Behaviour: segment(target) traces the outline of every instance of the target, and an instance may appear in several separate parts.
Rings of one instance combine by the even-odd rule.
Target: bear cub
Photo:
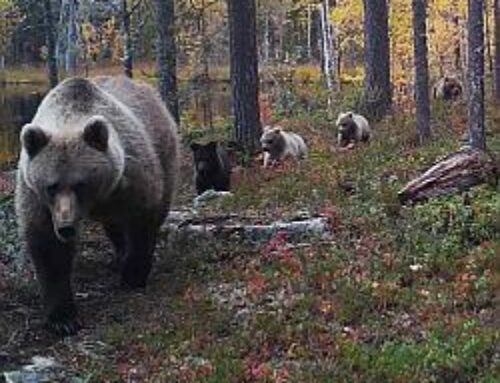
[[[231,165],[226,151],[220,143],[212,141],[206,144],[192,143],[191,148],[193,155],[196,191],[199,196],[204,192],[211,189],[215,191],[230,191]]]
[[[307,147],[302,137],[296,133],[284,131],[280,126],[273,127],[269,126],[265,126],[263,129],[263,133],[260,139],[262,149],[264,153],[263,160],[263,166],[266,167],[274,163],[283,161],[287,156],[297,160],[306,159],[308,152]]]
[[[433,95],[434,99],[441,99],[445,101],[455,101],[459,100],[462,96],[463,92],[463,86],[461,82],[456,77],[445,76],[438,81],[435,85],[433,89]]]
[[[46,95],[31,122],[23,127],[20,134],[21,148],[15,197],[18,226],[24,252],[32,258],[40,287],[47,329],[59,335],[72,335],[81,327],[71,287],[71,273],[77,246],[80,221],[84,218],[100,222],[112,244],[121,265],[121,283],[125,288],[144,288],[151,268],[153,253],[159,228],[169,211],[178,172],[178,149],[176,124],[154,89],[122,77],[72,78],[63,81]]]
[[[370,140],[371,136],[371,129],[367,119],[363,116],[350,111],[351,112],[341,113],[339,114],[336,122],[337,132],[337,142],[340,147],[344,147],[350,144],[353,144],[357,142],[366,142]]]

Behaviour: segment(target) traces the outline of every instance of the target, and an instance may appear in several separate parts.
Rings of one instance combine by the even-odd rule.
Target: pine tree
[[[174,0],[155,0],[157,38],[156,45],[156,57],[159,79],[159,93],[178,124],[180,120],[177,91],[176,60],[175,23],[175,4]]]
[[[416,110],[416,121],[417,133],[421,143],[429,138],[431,133],[430,126],[430,112],[429,89],[428,57],[427,34],[426,20],[427,18],[427,0],[412,0],[413,20],[414,53],[415,61],[415,88]]]
[[[230,44],[231,82],[234,118],[234,135],[237,143],[250,152],[254,151],[257,147],[261,130],[260,123],[258,100],[258,64],[256,34],[256,7],[255,0],[228,0],[228,6],[230,37]]]
[[[484,7],[483,0],[468,0],[468,66],[467,70],[468,80],[468,111],[469,141],[471,146],[478,149],[486,149],[484,106]]]
[[[388,20],[388,7],[387,0],[364,0],[364,29],[365,71],[365,92],[364,99],[369,117],[376,119],[380,119],[388,112],[391,107],[392,101],[392,90],[390,76],[390,46]]]

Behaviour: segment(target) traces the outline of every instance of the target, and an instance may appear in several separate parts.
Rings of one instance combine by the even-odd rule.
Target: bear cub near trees
[[[263,162],[263,166],[267,167],[272,164],[283,160],[287,157],[291,157],[298,160],[306,158],[308,153],[307,147],[302,137],[296,133],[284,131],[280,126],[273,127],[269,126],[265,126],[263,129],[263,133],[260,139],[262,149],[264,153]]]
[[[336,122],[337,132],[337,142],[340,147],[344,147],[355,142],[366,142],[370,140],[371,136],[371,129],[367,120],[364,116],[351,112],[341,113],[339,114]]]
[[[73,78],[66,80],[49,92],[40,105],[31,123],[23,127],[20,136],[22,145],[18,167],[16,197],[16,211],[20,233],[25,251],[33,260],[44,306],[47,328],[59,335],[74,334],[80,327],[71,287],[71,272],[78,234],[79,222],[83,217],[101,222],[120,262],[122,286],[129,288],[144,288],[151,267],[158,229],[169,211],[178,172],[178,149],[176,124],[157,94],[150,86],[133,82],[125,77],[98,77],[93,79]]]
[[[434,99],[441,99],[445,101],[455,101],[459,100],[462,96],[463,92],[463,86],[461,82],[456,77],[445,76],[438,81],[435,85],[433,89],[433,95]]]
[[[230,191],[230,186],[231,168],[229,159],[226,150],[218,143],[213,141],[206,144],[192,143],[191,148],[193,155],[195,178],[195,182],[197,194],[200,195],[204,192],[211,189],[218,191]]]

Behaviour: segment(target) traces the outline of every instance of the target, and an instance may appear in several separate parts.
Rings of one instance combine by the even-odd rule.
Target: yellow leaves
[[[428,0],[428,24],[429,67],[435,71],[431,73],[431,78],[446,72],[452,72],[455,68],[460,40],[463,35],[467,3],[466,0]],[[412,98],[411,85],[414,79],[412,20],[412,9],[410,0],[391,0],[389,11],[389,23],[391,43],[391,68],[392,82],[395,86],[395,102],[404,104],[407,98]],[[337,45],[344,49],[346,41],[352,40],[362,45],[363,39],[363,0],[342,0],[337,2],[337,6],[332,8],[330,17],[337,30]]]
[[[358,43],[362,44],[363,38],[363,4],[362,0],[344,0],[342,1],[338,1],[336,6],[331,9],[330,17],[337,30],[339,44],[342,45],[346,39],[352,39]]]
[[[4,52],[10,39],[10,37],[16,25],[21,18],[21,16],[14,4],[9,0],[0,0],[0,55]]]

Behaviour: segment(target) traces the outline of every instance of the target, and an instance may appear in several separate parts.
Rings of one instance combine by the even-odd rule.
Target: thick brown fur
[[[21,237],[26,251],[34,262],[43,300],[48,329],[63,335],[75,333],[80,326],[71,290],[71,271],[78,231],[78,223],[81,218],[87,218],[101,222],[113,244],[121,265],[122,285],[131,288],[144,287],[150,270],[158,229],[168,213],[172,200],[178,172],[178,148],[176,124],[155,91],[147,85],[135,83],[124,77],[100,77],[92,79],[72,78],[61,83],[46,96],[31,123],[25,126],[21,134],[22,147],[16,193],[16,209]]]
[[[433,97],[436,99],[441,99],[445,101],[456,101],[462,98],[463,92],[463,87],[462,83],[458,78],[449,76],[444,76],[434,85],[433,90]]]

